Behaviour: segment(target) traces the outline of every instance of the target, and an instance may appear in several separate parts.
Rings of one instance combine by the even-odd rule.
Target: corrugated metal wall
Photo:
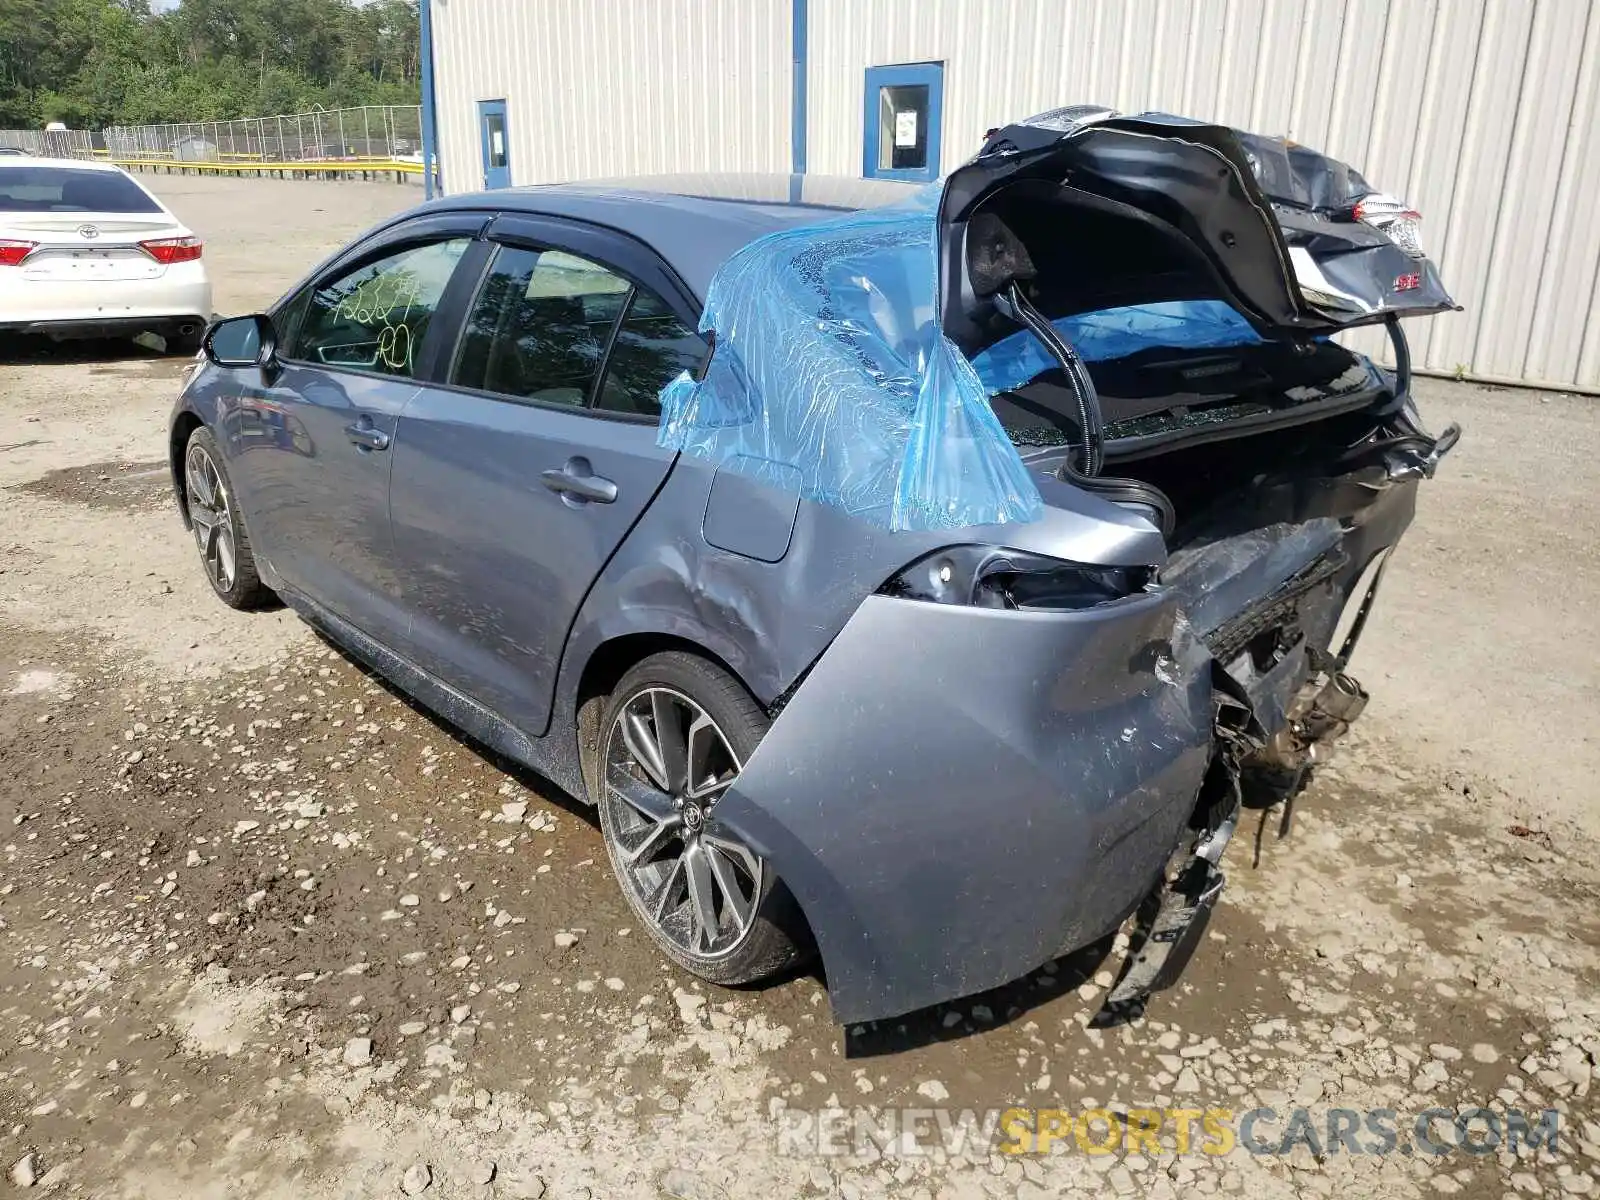
[[[944,169],[976,150],[987,127],[1064,103],[1099,102],[1127,111],[1158,109],[1289,136],[1360,166],[1375,185],[1402,195],[1424,212],[1427,244],[1464,312],[1408,323],[1417,362],[1432,371],[1600,391],[1600,0],[810,0],[809,165],[815,172],[860,173],[864,71],[869,65],[944,60]]]
[[[477,101],[506,99],[512,179],[519,184],[657,172],[719,170],[788,171],[790,154],[791,10],[788,0],[492,0],[432,0],[441,167],[447,192],[471,191],[483,187]]]
[[[944,168],[976,150],[987,127],[1059,104],[1092,101],[1127,110],[1162,109],[1295,138],[1359,165],[1378,186],[1402,195],[1423,210],[1428,246],[1465,311],[1408,324],[1418,365],[1434,371],[1600,392],[1600,0],[809,0],[808,166],[815,173],[861,174],[864,71],[869,65],[944,61]],[[791,5],[782,0],[434,0],[444,175],[450,190],[481,186],[476,100],[508,99],[515,181],[525,182],[668,170],[787,170],[789,159]]]

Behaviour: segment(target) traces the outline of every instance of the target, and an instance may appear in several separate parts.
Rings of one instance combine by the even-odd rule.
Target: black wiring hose
[[[1012,281],[1007,290],[1006,296],[1012,317],[1027,327],[1060,364],[1067,378],[1079,412],[1079,428],[1081,432],[1082,477],[1098,476],[1102,463],[1103,425],[1097,395],[1080,357],[1060,336],[1051,323],[1022,295],[1019,282]]]
[[[1426,454],[1432,452],[1436,444],[1435,439],[1423,434],[1403,434],[1359,442],[1344,451],[1336,461],[1345,462],[1383,451],[1405,448],[1414,449]]]
[[[1372,440],[1361,440],[1350,446],[1336,461],[1343,463],[1379,452],[1402,449],[1414,450],[1424,457],[1441,458],[1452,450],[1460,439],[1460,427],[1453,424],[1445,429],[1436,437],[1417,430],[1408,420],[1400,424],[1398,433],[1391,429],[1377,429],[1367,436]]]
[[[1060,466],[1059,476],[1065,481],[1116,504],[1150,508],[1158,518],[1156,522],[1164,537],[1170,538],[1176,528],[1177,517],[1175,508],[1168,496],[1158,487],[1136,479],[1110,476],[1084,476],[1067,460]]]
[[[1060,466],[1059,475],[1065,481],[1114,503],[1149,508],[1155,513],[1163,537],[1170,537],[1176,528],[1176,511],[1170,499],[1157,487],[1136,479],[1102,476],[1104,434],[1103,419],[1095,386],[1082,358],[1059,334],[1051,323],[1021,295],[1019,286],[1014,280],[1006,293],[1013,316],[1034,334],[1062,367],[1078,408],[1082,435],[1082,470],[1074,465],[1069,456]]]

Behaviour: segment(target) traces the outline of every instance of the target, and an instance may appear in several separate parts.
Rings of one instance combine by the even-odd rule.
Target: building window
[[[864,138],[864,175],[868,177],[928,181],[939,177],[940,159],[943,63],[923,63],[867,68],[865,81]]]
[[[480,101],[479,108],[484,187],[489,190],[511,186],[511,167],[506,100]]]

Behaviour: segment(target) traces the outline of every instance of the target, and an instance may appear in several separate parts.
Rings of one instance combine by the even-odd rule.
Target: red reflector
[[[139,243],[140,248],[157,262],[166,265],[198,260],[202,256],[203,242],[198,237],[189,236],[177,238],[152,240]]]
[[[36,243],[30,242],[6,240],[0,239],[0,266],[18,266],[35,247]]]

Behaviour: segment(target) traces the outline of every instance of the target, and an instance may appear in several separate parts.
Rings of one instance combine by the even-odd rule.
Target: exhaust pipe
[[[1336,672],[1312,699],[1308,710],[1298,723],[1300,738],[1312,745],[1342,736],[1363,711],[1369,699],[1368,695],[1356,680],[1343,672]]]
[[[1369,696],[1353,677],[1336,670],[1319,685],[1313,679],[1292,706],[1287,724],[1241,764],[1241,780],[1245,807],[1259,809],[1285,805],[1278,837],[1287,836],[1292,820],[1293,801],[1303,786],[1308,769],[1320,758],[1320,749],[1345,734],[1364,709]]]

